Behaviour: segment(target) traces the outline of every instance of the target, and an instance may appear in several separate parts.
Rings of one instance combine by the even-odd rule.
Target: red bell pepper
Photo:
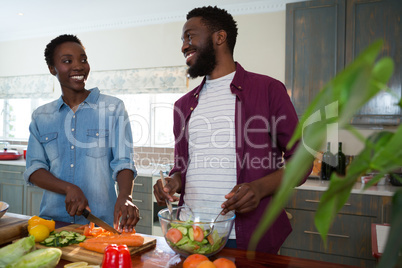
[[[117,246],[116,244],[111,244],[106,247],[104,255],[102,264],[102,268],[131,268],[132,264],[131,257],[131,255],[126,245],[121,245]]]

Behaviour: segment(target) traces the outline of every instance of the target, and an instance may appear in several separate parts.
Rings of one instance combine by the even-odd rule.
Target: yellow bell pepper
[[[47,220],[37,216],[32,216],[28,221],[28,231],[34,226],[41,224],[47,226],[49,230],[49,232],[51,232],[55,230],[55,221],[53,220]]]

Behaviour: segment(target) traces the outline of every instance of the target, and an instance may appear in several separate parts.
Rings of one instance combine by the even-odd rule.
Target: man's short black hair
[[[46,47],[45,51],[44,52],[45,60],[48,66],[54,66],[54,62],[53,55],[54,57],[54,52],[57,46],[66,42],[74,42],[79,44],[83,46],[81,42],[77,37],[78,36],[68,34],[64,34],[57,37],[52,40],[51,41]]]
[[[187,20],[194,17],[201,17],[202,22],[206,25],[209,30],[213,32],[217,31],[222,30],[226,31],[227,35],[227,40],[228,46],[233,56],[233,53],[237,37],[238,31],[236,22],[233,18],[231,14],[229,14],[226,10],[218,8],[216,5],[215,7],[209,6],[203,6],[205,7],[196,8],[190,11],[187,15]]]

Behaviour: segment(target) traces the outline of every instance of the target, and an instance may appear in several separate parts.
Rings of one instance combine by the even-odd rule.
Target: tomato
[[[204,234],[202,229],[199,226],[193,225],[193,229],[194,233],[193,231],[194,239],[195,241],[202,242],[204,238]]]
[[[176,228],[170,228],[166,234],[166,238],[172,242],[172,243],[176,243],[181,240],[183,236],[181,232]]]

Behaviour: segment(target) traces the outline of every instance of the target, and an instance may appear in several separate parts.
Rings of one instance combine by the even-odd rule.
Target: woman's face
[[[53,58],[54,66],[49,66],[50,72],[57,77],[61,86],[63,93],[70,91],[77,93],[85,90],[85,83],[87,78],[90,71],[90,68],[84,48],[79,44],[74,42],[66,42],[57,46],[54,52]]]

